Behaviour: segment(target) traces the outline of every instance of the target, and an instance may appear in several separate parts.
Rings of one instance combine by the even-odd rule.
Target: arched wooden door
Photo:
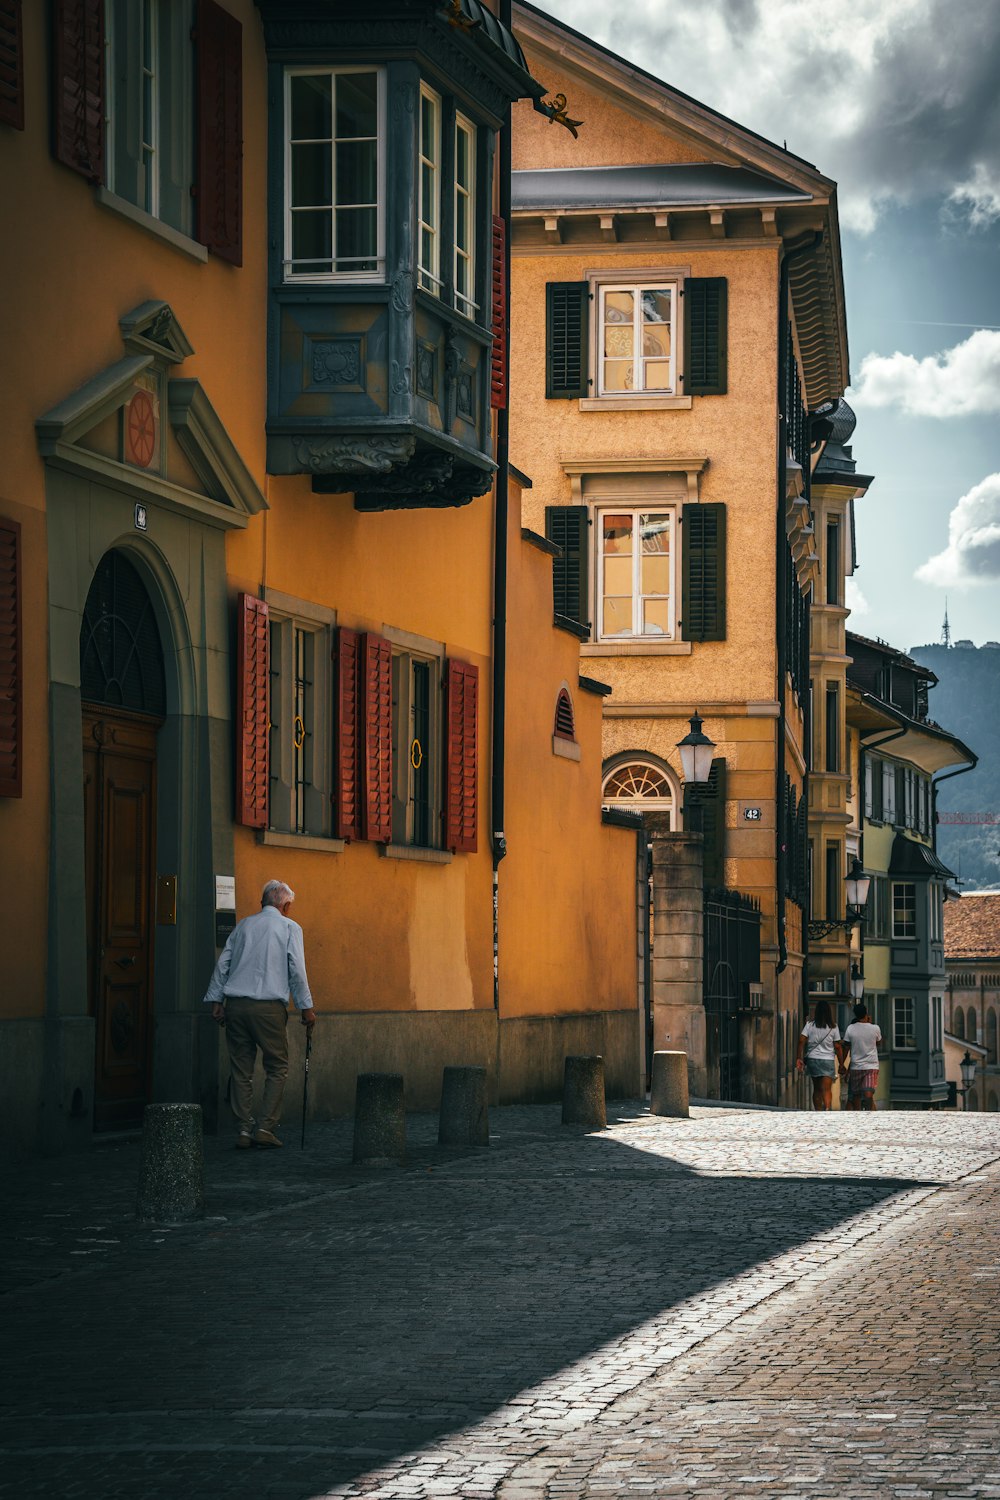
[[[155,856],[157,735],[165,713],[165,687],[162,646],[150,598],[136,569],[124,554],[112,550],[101,560],[88,596],[81,633],[86,884],[90,1007],[96,1023],[95,1129],[122,1128],[138,1123],[149,1096],[151,1050]]]

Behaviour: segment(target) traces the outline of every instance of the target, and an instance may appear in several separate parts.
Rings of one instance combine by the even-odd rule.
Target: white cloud
[[[848,577],[845,581],[845,603],[852,615],[864,615],[870,613],[870,606],[861,588],[853,577]]]
[[[1000,472],[988,476],[958,500],[949,519],[949,539],[947,548],[916,569],[917,580],[940,586],[948,586],[995,582],[1000,580]]]
[[[1000,171],[1000,92],[996,88],[995,63],[1000,32],[1000,7],[995,0],[964,0],[957,15],[953,0],[843,0],[833,9],[823,0],[696,0],[664,5],[663,0],[635,0],[627,7],[609,7],[605,0],[544,0],[544,7],[573,27],[708,105],[801,156],[838,181],[842,223],[860,233],[870,233],[887,204],[937,199],[976,225],[994,216]]]
[[[1000,331],[981,329],[950,349],[921,359],[898,351],[887,357],[870,352],[862,362],[856,383],[849,399],[858,410],[893,407],[909,415],[942,418],[1000,413]]]
[[[990,165],[982,161],[977,161],[969,178],[955,187],[949,195],[948,201],[959,214],[964,213],[973,229],[987,229],[1000,218],[1000,164]]]

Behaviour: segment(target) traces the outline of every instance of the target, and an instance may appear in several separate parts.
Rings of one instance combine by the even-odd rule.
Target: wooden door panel
[[[145,1003],[147,987],[141,982],[115,981],[108,978],[105,983],[100,1005],[101,1027],[99,1046],[102,1072],[106,1081],[114,1079],[126,1085],[126,1093],[130,1092],[135,1076],[142,1068],[145,1051],[146,1031]]]
[[[148,1099],[152,1000],[152,927],[155,827],[155,753],[157,722],[90,707],[84,711],[84,799],[88,852],[88,924],[92,945],[93,1004],[96,1023],[95,1122],[96,1128],[137,1124]]]
[[[105,846],[107,850],[104,925],[105,946],[136,948],[145,943],[148,933],[149,907],[149,853],[150,815],[149,794],[152,766],[144,762],[131,766],[117,756],[105,758]]]

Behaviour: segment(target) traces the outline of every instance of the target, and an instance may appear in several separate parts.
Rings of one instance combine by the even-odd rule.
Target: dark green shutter
[[[546,398],[551,399],[571,399],[586,396],[589,391],[588,371],[589,335],[589,283],[549,283],[546,287]]]
[[[687,783],[684,789],[684,807],[685,827],[688,832],[702,832],[704,839],[704,864],[703,883],[706,888],[724,888],[726,776],[726,761],[723,756],[713,760],[708,782],[702,785]]]
[[[561,556],[553,558],[553,594],[554,614],[557,620],[574,624],[588,636],[590,631],[588,575],[589,568],[588,525],[588,508],[584,506],[546,506],[546,537],[561,549]]]
[[[728,292],[726,277],[690,278],[684,283],[684,354],[683,391],[688,396],[719,395],[727,392]]]
[[[691,641],[724,640],[726,635],[726,506],[721,503],[685,505],[682,514],[682,531],[683,587],[681,603],[681,634],[683,639]]]

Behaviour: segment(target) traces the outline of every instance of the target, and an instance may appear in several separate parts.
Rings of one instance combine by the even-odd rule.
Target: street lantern
[[[859,967],[855,966],[851,970],[850,991],[853,1001],[858,1002],[863,998],[864,992],[864,978]]]
[[[685,782],[689,784],[706,784],[710,776],[714,751],[716,747],[714,742],[702,732],[702,719],[696,709],[690,720],[690,732],[678,743]]]
[[[962,1079],[962,1089],[963,1095],[968,1093],[974,1085],[977,1068],[977,1064],[967,1049],[965,1054],[959,1065]]]
[[[865,874],[859,858],[854,854],[846,878],[847,905],[849,910],[859,911],[865,907],[868,897],[871,877]]]

